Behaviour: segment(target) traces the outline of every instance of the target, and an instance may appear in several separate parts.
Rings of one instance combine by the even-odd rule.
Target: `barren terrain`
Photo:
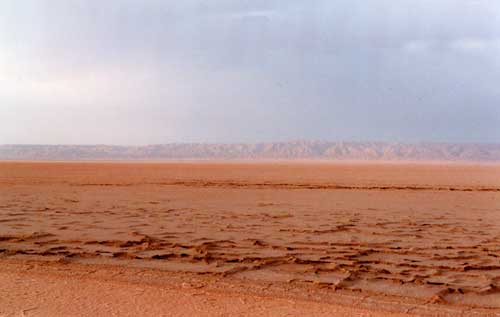
[[[367,309],[366,314],[380,311],[424,315],[495,315],[500,312],[500,166],[495,164],[421,163],[324,163],[306,162],[240,163],[236,162],[124,163],[74,162],[70,163],[2,162],[0,166],[0,275],[10,282],[4,284],[0,301],[0,314],[17,314],[29,299],[5,295],[15,293],[16,279],[26,290],[46,285],[26,281],[58,276],[57,280],[84,279],[89,290],[99,291],[94,282],[124,283],[129,287],[163,287],[157,283],[162,279],[175,290],[188,281],[187,292],[200,289],[229,296],[261,296],[263,303],[270,298],[275,304],[281,300],[318,305],[338,305],[347,309]],[[50,315],[43,303],[37,303],[34,310],[22,313],[36,315],[37,309]],[[317,311],[328,312],[332,307],[320,306]]]

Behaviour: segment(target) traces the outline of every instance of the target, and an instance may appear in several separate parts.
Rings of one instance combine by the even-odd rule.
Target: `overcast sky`
[[[0,143],[59,144],[153,144],[175,142],[247,142],[304,139],[327,140],[354,140],[484,142],[500,142],[500,1],[488,0],[378,0],[374,1],[358,0],[247,0],[140,0],[73,1],[69,0],[1,0],[0,5]]]

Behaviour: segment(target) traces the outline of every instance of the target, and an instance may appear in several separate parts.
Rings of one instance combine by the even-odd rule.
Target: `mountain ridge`
[[[139,146],[97,145],[0,145],[0,160],[172,160],[195,159],[295,159],[347,160],[421,161],[427,160],[446,161],[500,161],[500,144],[490,143],[431,143],[359,142],[298,141],[288,142],[244,143],[174,143]]]

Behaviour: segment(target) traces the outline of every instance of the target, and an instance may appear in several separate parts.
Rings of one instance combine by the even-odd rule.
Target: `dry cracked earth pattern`
[[[85,264],[105,264],[199,274],[237,280],[309,286],[330,292],[356,292],[362,295],[378,295],[427,304],[500,310],[500,166],[492,164],[418,164],[279,162],[268,163],[204,162],[160,163],[28,163],[2,162],[0,168],[0,261],[16,259]]]

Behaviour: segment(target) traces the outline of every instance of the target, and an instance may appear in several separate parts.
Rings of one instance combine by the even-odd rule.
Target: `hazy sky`
[[[174,0],[108,0],[104,1],[38,0],[1,0],[0,5],[0,143],[129,144],[150,144],[174,142],[238,142],[275,141],[295,139],[483,142],[500,142],[500,0],[430,0],[310,0]]]

